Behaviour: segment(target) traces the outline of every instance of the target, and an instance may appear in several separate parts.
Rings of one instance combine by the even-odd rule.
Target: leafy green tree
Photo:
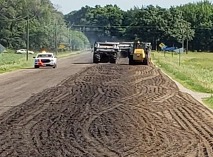
[[[67,43],[68,39],[66,38],[67,34],[67,27],[63,14],[57,10],[49,0],[0,0],[0,43],[8,48],[17,49],[22,48],[26,48],[27,32],[27,21],[29,21],[30,49],[38,50],[42,47],[53,49],[55,48],[55,43],[59,44],[63,42]],[[73,36],[73,38],[78,38],[77,36]]]
[[[206,0],[195,3],[188,3],[188,4],[177,7],[177,9],[181,10],[183,12],[183,16],[185,20],[191,24],[191,26],[194,30],[195,34],[192,42],[190,43],[192,51],[193,50],[199,50],[206,51],[213,50],[213,36],[212,32],[213,24],[213,5],[210,1]]]

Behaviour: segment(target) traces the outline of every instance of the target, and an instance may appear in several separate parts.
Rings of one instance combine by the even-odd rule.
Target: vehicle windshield
[[[53,58],[53,55],[51,54],[39,54],[38,53],[37,58]]]

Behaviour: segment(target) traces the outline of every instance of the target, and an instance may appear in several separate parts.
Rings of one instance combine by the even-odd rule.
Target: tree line
[[[91,42],[98,40],[113,40],[118,41],[129,40],[133,40],[137,38],[144,41],[152,42],[153,48],[157,47],[162,42],[169,46],[175,46],[179,47],[184,46],[184,48],[194,51],[213,51],[213,4],[207,0],[194,3],[190,3],[183,5],[168,8],[164,8],[157,6],[150,5],[145,7],[144,6],[131,8],[130,10],[125,11],[120,8],[116,5],[108,5],[104,6],[96,5],[95,7],[91,7],[87,6],[83,7],[79,10],[73,11],[64,16],[67,23],[73,26],[77,30],[79,30],[85,33]]]
[[[81,49],[90,43],[87,38],[83,33],[79,31],[71,30],[67,25],[64,19],[64,15],[60,12],[57,9],[49,0],[0,0],[0,44],[7,48],[12,49],[26,48],[26,43],[28,35],[27,31],[29,28],[29,45],[30,49],[34,50],[38,50],[42,48],[55,49],[59,48],[61,44],[68,46],[74,49]]]

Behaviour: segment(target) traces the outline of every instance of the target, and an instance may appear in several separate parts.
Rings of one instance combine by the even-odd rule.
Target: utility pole
[[[28,62],[29,56],[29,14],[27,17],[27,48],[26,59]]]
[[[183,31],[184,28],[182,22],[181,24],[180,30],[181,34],[181,39],[182,47],[184,50],[184,29]]]
[[[189,26],[187,26],[186,31],[186,54],[188,54],[189,44],[189,28],[190,30]]]
[[[71,50],[70,47],[70,27],[68,26],[67,30],[68,28],[68,38],[69,48],[69,52]]]
[[[183,29],[183,25],[181,20],[180,27],[181,39],[180,40],[182,44],[183,52],[184,50],[184,34],[182,33],[184,33]],[[179,48],[179,66],[180,66],[181,58],[181,54],[180,53],[181,53]]]
[[[71,31],[70,35],[70,39],[71,51],[73,51],[73,47],[72,38],[72,28],[74,24],[73,22],[70,27],[70,33]]]
[[[186,43],[186,54],[188,54],[189,44],[189,40],[187,38]]]
[[[158,42],[159,39],[156,38],[155,41],[155,49],[157,53],[158,49],[158,44],[157,46]]]
[[[57,29],[56,20],[55,22],[55,27],[54,25],[55,29],[55,33],[54,31],[55,37],[54,36],[55,39],[55,49],[56,57],[58,52],[57,41]]]

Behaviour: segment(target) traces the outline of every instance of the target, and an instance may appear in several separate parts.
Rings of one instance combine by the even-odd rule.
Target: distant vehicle
[[[27,50],[25,49],[20,49],[15,52],[18,54],[26,54],[27,52]],[[28,51],[29,54],[34,54],[34,52],[29,50]]]
[[[137,64],[148,65],[151,63],[151,47],[152,47],[150,42],[145,42],[137,41],[138,40],[134,41],[133,46],[133,47],[130,52],[128,56],[129,58],[129,65],[133,65]]]
[[[165,43],[160,43],[159,45],[162,51],[173,52],[179,53],[183,53],[184,51],[184,49],[183,48],[173,47],[169,47],[164,44]]]
[[[131,50],[131,48],[133,44],[133,42],[120,42],[119,45],[120,52],[120,56],[121,58],[125,58],[129,56],[128,55]]]
[[[53,53],[47,52],[41,52],[43,53],[39,53],[35,56],[37,57],[32,57],[35,58],[34,63],[34,68],[44,67],[48,67],[49,66],[55,68],[57,67],[57,59],[54,55]]]
[[[119,51],[119,46],[118,48],[119,43],[117,42],[96,42],[94,43],[93,58],[93,63],[104,63],[109,62],[115,64],[116,62]]]

